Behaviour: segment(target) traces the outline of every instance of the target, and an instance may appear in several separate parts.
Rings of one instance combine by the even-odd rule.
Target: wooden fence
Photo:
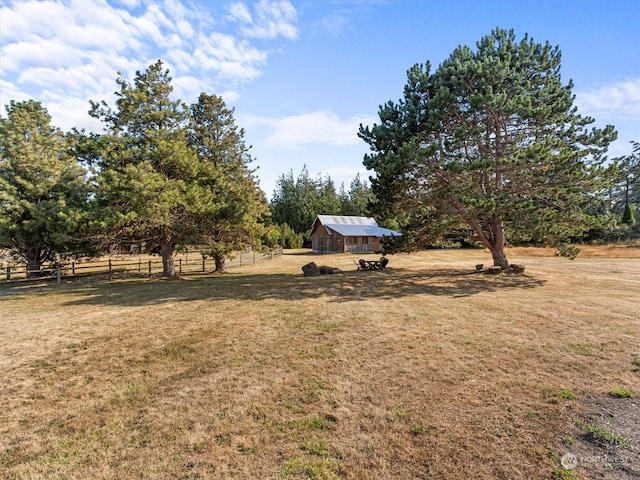
[[[133,276],[140,276],[149,277],[160,274],[163,269],[161,256],[141,256],[137,257],[124,255],[119,255],[105,259],[70,261],[49,265],[36,271],[29,272],[26,265],[10,264],[0,266],[0,279],[3,283],[48,280],[56,280],[59,284],[63,278],[87,276],[104,276],[111,280],[116,277]],[[178,275],[210,272],[215,270],[215,258],[204,256],[198,252],[186,252],[173,257]],[[266,252],[258,252],[251,250],[240,252],[227,258],[225,264],[227,268],[239,267],[244,265],[253,264],[265,259],[269,259],[282,254],[282,248]]]

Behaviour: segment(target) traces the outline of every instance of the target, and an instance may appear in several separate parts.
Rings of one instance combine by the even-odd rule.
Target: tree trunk
[[[176,272],[174,260],[173,256],[174,252],[174,245],[169,241],[162,240],[160,243],[161,257],[162,255],[163,271],[162,276],[168,278],[172,278],[176,276]]]
[[[226,271],[226,263],[225,256],[221,254],[216,254],[215,256],[214,254],[215,264],[215,271],[219,272],[220,273],[225,273]]]
[[[492,255],[494,263],[494,266],[499,266],[503,270],[509,269],[509,264],[504,250],[504,246],[495,246],[491,250]]]
[[[477,220],[464,215],[462,215],[470,226],[473,228],[482,244],[491,251],[494,262],[494,266],[500,266],[502,270],[509,269],[509,264],[504,250],[505,246],[504,225],[501,215],[496,215],[492,221],[491,226],[491,236],[487,235]]]
[[[41,274],[41,264],[39,260],[29,259],[27,265],[27,278],[32,278],[39,277]]]
[[[33,278],[41,276],[41,268],[42,264],[41,251],[39,248],[30,248],[27,253],[26,257],[27,263],[27,278]]]
[[[504,226],[501,214],[493,218],[492,226],[492,230],[494,242],[492,247],[490,248],[494,262],[494,266],[500,266],[504,271],[510,267],[504,250],[505,246]]]

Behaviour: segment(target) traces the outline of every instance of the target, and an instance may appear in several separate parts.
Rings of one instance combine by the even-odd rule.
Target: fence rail
[[[149,277],[160,274],[163,269],[162,258],[153,256],[137,257],[119,255],[105,260],[91,260],[60,262],[35,270],[29,271],[27,266],[18,264],[2,265],[0,269],[0,280],[4,283],[50,280],[56,280],[59,284],[63,278],[87,276],[105,276],[110,280],[118,276],[142,276]],[[204,256],[198,252],[188,252],[174,257],[176,271],[179,275],[201,273],[215,270],[215,261],[213,257]],[[244,265],[253,264],[265,259],[269,259],[282,254],[282,248],[264,252],[258,252],[251,250],[239,252],[226,259],[225,264],[227,268],[239,267]]]

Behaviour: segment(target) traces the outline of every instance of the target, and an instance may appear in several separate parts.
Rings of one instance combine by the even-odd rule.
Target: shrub
[[[280,242],[283,248],[292,249],[302,248],[304,239],[302,234],[296,233],[287,223],[283,223],[285,224],[280,225]]]

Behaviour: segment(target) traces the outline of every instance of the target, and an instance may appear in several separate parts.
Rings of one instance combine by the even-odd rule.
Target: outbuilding
[[[378,226],[377,222],[372,217],[346,216],[318,215],[315,220],[311,232],[313,253],[341,253],[350,252],[365,253],[378,252],[382,251],[381,239],[385,237],[402,236],[399,232]]]

